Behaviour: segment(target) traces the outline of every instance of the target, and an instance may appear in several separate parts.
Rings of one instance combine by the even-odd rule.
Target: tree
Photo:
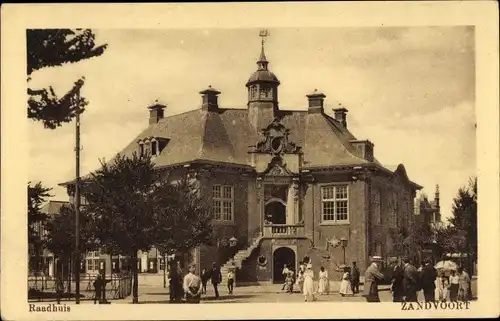
[[[43,247],[43,235],[39,235],[39,228],[40,224],[44,224],[47,219],[47,215],[41,211],[42,204],[49,198],[53,196],[49,193],[52,189],[43,186],[41,182],[37,182],[33,187],[29,181],[28,183],[28,198],[27,202],[28,210],[28,245],[33,248],[36,256],[36,264],[38,264],[38,258],[40,251]],[[38,270],[38,267],[34,269]]]
[[[44,68],[61,66],[67,63],[75,63],[87,59],[102,55],[107,47],[107,44],[96,46],[94,33],[89,29],[27,29],[27,66],[28,84],[31,79],[31,74],[36,71]],[[76,116],[77,111],[83,112],[88,102],[85,98],[80,97],[80,91],[85,82],[83,77],[76,81],[74,86],[64,95],[59,99],[51,86],[47,89],[34,89],[28,88],[28,118],[37,121],[41,121],[46,128],[54,129],[69,121]]]
[[[58,215],[54,215],[46,224],[47,235],[46,248],[50,251],[69,267],[71,266],[71,259],[75,249],[75,222],[76,216],[74,207],[65,205],[59,209]],[[91,218],[83,208],[80,212],[80,246],[82,250],[81,254],[96,248],[96,243],[93,231],[95,229],[92,224]],[[60,271],[61,275],[60,276],[62,279],[62,271]],[[74,273],[78,273],[80,271],[74,271]],[[68,273],[68,277],[70,277],[70,273]]]
[[[157,188],[155,195],[155,207],[154,212],[157,225],[155,231],[155,237],[154,246],[161,251],[164,257],[178,253],[187,253],[199,245],[212,243],[212,217],[209,205],[199,194],[195,187],[186,178],[175,184],[167,182],[162,182]]]
[[[452,208],[452,216],[449,220],[450,225],[451,224],[449,233],[453,236],[453,242],[451,246],[454,251],[452,252],[466,253],[469,261],[469,273],[472,266],[472,262],[477,260],[477,177],[469,178],[469,182],[468,186],[462,187],[458,190],[457,196],[454,198],[454,202]]]
[[[129,158],[119,155],[109,165],[101,161],[101,168],[91,175],[94,176],[85,187],[85,194],[88,202],[87,209],[92,216],[96,227],[96,236],[102,247],[117,247],[122,254],[126,254],[131,258],[133,278],[133,303],[138,303],[138,285],[137,254],[139,250],[148,251],[154,242],[154,234],[156,226],[155,202],[158,197],[154,193],[158,191],[157,183],[160,178],[159,174],[155,169],[150,157],[140,157],[135,153]]]

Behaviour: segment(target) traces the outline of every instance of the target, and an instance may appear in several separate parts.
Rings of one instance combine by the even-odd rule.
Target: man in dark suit
[[[210,275],[211,281],[214,287],[215,294],[215,298],[218,299],[219,297],[218,286],[222,281],[222,275],[220,270],[216,264],[215,261],[212,266],[212,271],[211,269]]]
[[[393,268],[391,289],[393,296],[393,302],[403,302],[404,292],[403,282],[404,278],[404,271],[400,264],[399,264],[397,259],[392,262],[392,264]]]
[[[426,302],[431,302],[435,301],[435,281],[437,277],[437,273],[436,269],[432,266],[429,257],[424,262],[424,266],[422,270],[421,275],[420,281],[424,296]]]
[[[359,293],[359,292],[360,272],[358,266],[357,268],[356,263],[355,260],[352,264],[351,271],[350,270],[351,284],[352,290],[354,294]]]
[[[367,302],[380,302],[378,291],[378,283],[383,280],[384,276],[380,271],[378,265],[380,261],[380,257],[371,257],[371,265],[366,269],[365,274],[364,287],[363,285],[364,291],[364,295],[366,298]]]
[[[411,263],[410,259],[407,257],[403,258],[404,270],[404,274],[403,285],[405,293],[405,302],[417,302],[417,294],[419,287],[419,277],[417,269]]]

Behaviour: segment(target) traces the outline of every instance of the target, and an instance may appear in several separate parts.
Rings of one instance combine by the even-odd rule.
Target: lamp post
[[[343,250],[343,263],[345,266],[346,262],[345,249],[348,243],[348,240],[345,238],[343,237],[339,240],[341,241],[341,245]]]

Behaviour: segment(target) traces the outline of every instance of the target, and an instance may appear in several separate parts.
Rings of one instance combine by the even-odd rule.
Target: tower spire
[[[262,38],[261,43],[261,53],[258,62],[257,62],[259,71],[260,70],[268,70],[268,68],[267,67],[269,62],[267,60],[264,49],[265,38],[269,36],[269,33],[267,29],[262,29],[259,34],[260,37]]]

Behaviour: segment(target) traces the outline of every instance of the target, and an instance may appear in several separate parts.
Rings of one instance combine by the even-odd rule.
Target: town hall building
[[[165,172],[165,179],[174,181],[186,175],[197,183],[202,194],[212,199],[213,223],[216,234],[220,240],[218,246],[202,246],[194,251],[192,258],[199,269],[210,268],[213,262],[220,264],[224,273],[232,265],[237,266],[236,283],[282,282],[281,272],[285,263],[296,271],[300,260],[308,256],[316,272],[321,265],[333,272],[337,266],[355,261],[362,272],[368,266],[370,256],[377,255],[385,259],[392,255],[393,240],[390,231],[400,226],[411,227],[414,221],[414,198],[420,186],[409,179],[402,164],[391,170],[377,161],[373,142],[358,139],[349,131],[347,109],[342,107],[333,110],[333,117],[325,108],[325,95],[316,90],[306,96],[303,110],[283,110],[278,106],[280,79],[271,71],[263,43],[256,69],[245,84],[248,91],[248,103],[245,109],[218,106],[218,96],[222,93],[210,86],[201,92],[201,104],[197,109],[164,118],[165,106],[158,103],[148,107],[149,126],[119,152],[122,156],[150,152],[157,169]],[[143,254],[144,263],[156,273],[163,259],[153,251]]]

